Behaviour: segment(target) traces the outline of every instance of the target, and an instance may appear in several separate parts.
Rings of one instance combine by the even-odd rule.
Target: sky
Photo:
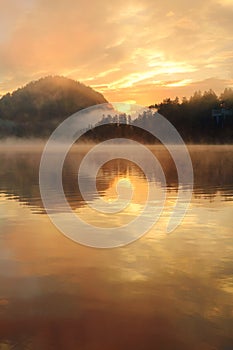
[[[109,102],[128,102],[148,105],[162,101],[166,97],[188,97],[198,90],[204,91],[212,88],[218,95],[227,87],[233,87],[233,0],[197,0],[193,1],[179,0],[73,0],[0,0],[0,95],[13,91],[31,81],[49,75],[62,75],[79,81],[92,87],[103,94]]]

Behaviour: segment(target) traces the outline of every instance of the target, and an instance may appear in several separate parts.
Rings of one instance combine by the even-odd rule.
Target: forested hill
[[[110,116],[106,116],[112,125],[99,128],[96,124],[97,129],[92,131],[85,135],[86,138],[96,141],[114,137],[123,137],[136,139],[145,143],[152,143],[157,142],[147,133],[143,132],[142,128],[152,126],[156,129],[156,120],[154,112],[156,110],[170,121],[181,135],[185,142],[194,143],[233,143],[233,90],[229,87],[218,97],[212,89],[203,93],[197,91],[188,99],[184,97],[181,102],[177,97],[173,100],[169,98],[165,99],[162,103],[150,106],[149,112],[139,116],[132,124],[136,127],[131,129],[130,125],[122,125],[122,123],[114,123]],[[62,121],[72,114],[82,109],[90,106],[107,102],[103,95],[84,85],[76,81],[62,77],[56,76],[54,77],[47,77],[28,84],[24,87],[17,90],[11,94],[7,94],[0,99],[0,137],[16,136],[17,137],[48,137]],[[127,120],[130,116],[124,115],[116,116],[117,120]]]
[[[8,93],[0,99],[0,136],[10,136],[12,135],[21,137],[34,136],[40,137],[49,135],[56,127],[62,121],[67,117],[77,111],[90,106],[107,102],[103,95],[88,87],[74,80],[59,76],[49,76],[36,81],[31,82],[25,86],[13,92],[12,94]]]
[[[218,97],[213,90],[206,91],[203,93],[200,91],[195,92],[193,96],[188,99],[184,97],[181,102],[177,97],[173,100],[169,98],[165,99],[162,103],[151,106],[154,107],[174,125],[186,142],[203,143],[233,143],[233,89],[227,87]]]

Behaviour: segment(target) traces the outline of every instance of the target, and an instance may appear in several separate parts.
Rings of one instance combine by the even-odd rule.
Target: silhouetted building
[[[232,117],[233,115],[233,110],[224,108],[221,108],[217,109],[212,109],[212,117],[214,117],[216,125],[219,127],[223,127],[224,125],[224,123],[227,117]]]

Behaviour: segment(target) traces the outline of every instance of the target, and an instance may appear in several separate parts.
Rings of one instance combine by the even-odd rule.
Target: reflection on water
[[[79,349],[96,350],[135,349],[208,350],[213,349],[232,350],[233,265],[232,260],[232,214],[233,202],[232,189],[233,147],[194,146],[190,148],[195,178],[193,198],[188,212],[182,224],[170,235],[165,234],[164,230],[177,194],[177,176],[174,162],[162,147],[151,147],[166,173],[167,197],[163,213],[158,223],[141,239],[125,247],[107,250],[101,250],[85,247],[74,243],[58,232],[44,213],[38,186],[38,170],[40,159],[40,151],[15,150],[0,152],[0,343],[0,349]],[[119,179],[129,180],[134,190],[131,205],[122,213],[111,219],[88,208],[77,187],[77,170],[87,148],[75,149],[67,157],[63,171],[63,181],[65,192],[71,207],[79,215],[98,226],[120,225],[129,221],[139,213],[147,194],[147,184],[144,174],[135,164],[119,159],[106,163],[98,173],[97,188],[102,198],[107,201],[113,201],[116,197],[116,184]],[[157,182],[151,173],[150,182]],[[90,192],[90,201],[96,201]]]

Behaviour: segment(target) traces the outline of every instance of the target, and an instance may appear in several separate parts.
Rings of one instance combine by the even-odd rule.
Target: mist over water
[[[229,350],[233,345],[231,330],[233,298],[232,282],[232,216],[233,200],[232,191],[233,145],[218,146],[194,145],[188,146],[194,170],[194,192],[188,212],[182,223],[172,234],[168,235],[164,231],[177,195],[178,183],[176,168],[172,158],[164,147],[158,145],[148,146],[160,163],[166,176],[166,203],[159,222],[142,238],[127,246],[115,249],[106,250],[89,248],[73,242],[61,234],[52,224],[45,213],[39,191],[38,174],[41,155],[45,142],[41,140],[8,140],[0,143],[0,349],[85,349],[146,349],[160,349],[183,350],[212,349]],[[73,145],[65,160],[63,171],[63,186],[66,197],[73,211],[83,219],[98,227],[110,227],[126,224],[139,214],[146,199],[147,181],[141,169],[132,162],[122,159],[115,159],[104,164],[99,171],[96,184],[100,196],[107,202],[116,199],[116,185],[120,179],[126,179],[132,184],[134,191],[131,205],[115,216],[99,214],[91,209],[81,196],[77,183],[77,171],[83,158],[93,145]],[[154,186],[161,187],[160,182],[151,174],[149,180]],[[93,203],[97,199],[89,192],[89,200]],[[57,215],[64,215],[62,205]]]

